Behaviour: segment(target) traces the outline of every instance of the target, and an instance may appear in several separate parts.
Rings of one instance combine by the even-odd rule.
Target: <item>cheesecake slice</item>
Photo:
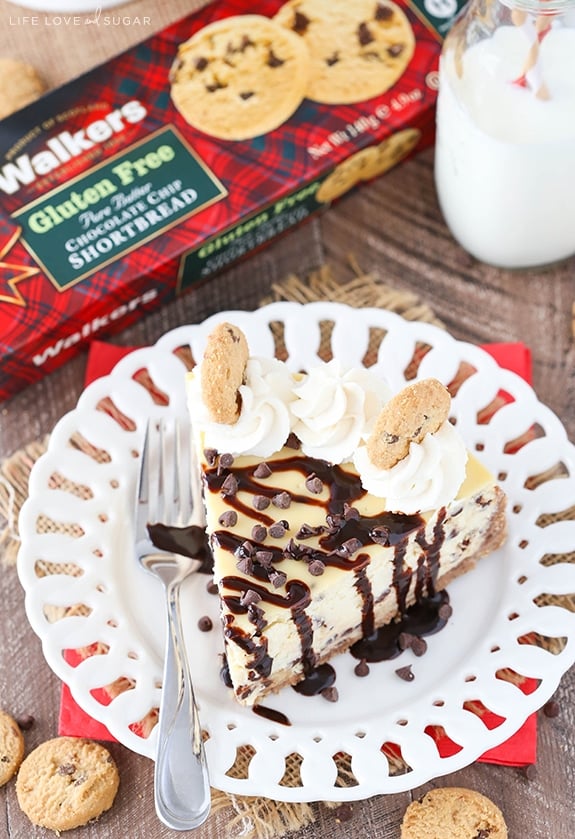
[[[470,570],[477,560],[501,546],[506,535],[505,496],[485,467],[466,450],[444,412],[451,400],[445,388],[433,379],[417,383],[392,397],[386,385],[367,371],[344,371],[334,362],[294,376],[277,360],[249,359],[246,343],[237,327],[225,323],[211,335],[202,364],[187,376],[188,403],[201,465],[207,530],[214,561],[214,579],[218,587],[229,682],[239,703],[250,706],[287,685],[310,682],[328,660],[405,615],[410,608],[437,595],[455,577]]]

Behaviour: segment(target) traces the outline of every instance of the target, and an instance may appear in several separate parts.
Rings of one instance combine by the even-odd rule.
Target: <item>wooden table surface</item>
[[[575,354],[571,311],[575,297],[575,259],[543,272],[507,272],[475,262],[452,240],[439,212],[433,182],[433,150],[427,150],[374,183],[346,196],[324,214],[183,298],[159,310],[114,339],[121,344],[151,343],[168,329],[185,322],[198,322],[219,309],[254,308],[273,284],[291,272],[304,275],[327,261],[343,281],[352,274],[346,259],[351,251],[365,271],[374,271],[389,285],[418,293],[441,318],[455,337],[473,342],[524,340],[532,348],[534,367],[534,386],[540,398],[560,416],[572,441],[575,437]],[[536,776],[528,779],[521,770],[478,763],[442,779],[441,783],[472,787],[492,797],[504,811],[512,839],[573,839],[575,831],[575,671],[566,673],[556,694],[561,713],[553,719],[540,714]],[[49,26],[42,17],[36,25],[20,17],[37,13],[0,0],[0,54],[32,60],[53,87],[203,3],[191,0],[140,1],[122,6],[122,15],[140,16],[144,22],[110,27]],[[32,714],[36,723],[26,735],[28,749],[56,734],[60,684],[43,659],[40,643],[28,625],[23,611],[23,594],[14,569],[3,569],[0,578],[0,704],[17,716]],[[81,391],[86,357],[82,355],[57,372],[0,406],[0,459],[49,432],[59,418],[74,406]],[[97,823],[69,832],[69,837],[167,837],[173,834],[158,823],[153,809],[153,763],[117,744],[111,744],[123,780],[114,808]],[[293,834],[294,839],[342,839],[352,834],[359,839],[398,839],[401,818],[407,804],[423,790],[354,802],[349,820],[321,805],[316,806],[317,822]],[[1,789],[0,833],[11,839],[52,836],[51,831],[32,827],[18,808],[13,782]],[[208,823],[194,833],[200,839],[225,839],[229,814],[212,815]]]

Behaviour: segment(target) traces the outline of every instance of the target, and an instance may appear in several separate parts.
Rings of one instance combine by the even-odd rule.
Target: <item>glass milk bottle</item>
[[[550,264],[575,254],[575,0],[471,0],[445,40],[440,63],[435,174],[439,203],[452,235],[468,252],[481,261],[505,268],[528,268]]]

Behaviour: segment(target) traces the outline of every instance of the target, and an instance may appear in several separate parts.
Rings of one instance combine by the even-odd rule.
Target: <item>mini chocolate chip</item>
[[[308,572],[313,576],[320,576],[324,573],[325,569],[325,564],[321,560],[315,559],[310,562],[308,566]]]
[[[268,578],[274,587],[274,588],[278,588],[285,584],[287,577],[286,573],[275,570],[272,570],[269,574]]]
[[[233,687],[233,683],[232,683],[229,670],[229,666],[225,657],[226,656],[222,656],[222,665],[219,674],[222,681],[226,687],[231,688]]]
[[[218,519],[219,524],[225,527],[232,527],[236,525],[238,520],[237,512],[234,510],[227,510],[223,513],[222,513]]]
[[[235,476],[231,473],[226,476],[223,482],[221,488],[221,495],[225,497],[228,496],[233,496],[237,493],[238,489],[238,482]]]
[[[78,786],[85,782],[87,780],[87,776],[84,774],[80,774],[74,781],[74,786]]]
[[[267,478],[272,474],[272,470],[266,462],[260,462],[254,471],[253,476],[260,479]]]
[[[289,448],[299,450],[301,446],[301,442],[295,433],[291,432],[286,440],[284,445]]]
[[[250,603],[247,608],[247,616],[249,621],[256,626],[257,629],[261,631],[267,625],[267,621],[263,617],[263,610],[255,605]]]
[[[319,477],[312,473],[311,475],[306,478],[305,485],[307,490],[313,494],[320,494],[323,489],[323,483]]]
[[[205,448],[204,451],[204,456],[209,466],[214,466],[216,462],[217,458],[217,450],[213,448]]]
[[[9,763],[11,760],[10,756],[9,756],[5,754],[0,757],[0,762],[3,763]]]
[[[73,775],[76,770],[76,766],[73,764],[61,764],[57,770],[59,775],[68,776]]]
[[[392,44],[387,50],[388,55],[391,57],[397,57],[402,54],[404,50],[404,46],[401,44]]]
[[[272,524],[269,529],[269,533],[272,538],[281,538],[285,535],[287,528],[285,527],[283,522],[277,522]]]
[[[265,568],[270,568],[273,560],[273,552],[264,550],[257,550],[254,555],[256,560],[259,564]]]
[[[398,645],[401,650],[409,649],[412,645],[413,641],[415,640],[415,636],[413,634],[406,632],[401,632],[398,637]]]
[[[195,69],[201,72],[207,67],[209,62],[208,62],[207,58],[200,56],[195,61]]]
[[[251,556],[255,553],[255,549],[253,545],[249,540],[246,540],[241,544],[240,549],[243,555]]]
[[[214,594],[214,595],[218,593],[218,587],[216,583],[212,580],[206,584],[206,591],[210,594]]]
[[[411,665],[406,665],[408,666],[401,667],[395,670],[395,673],[402,679],[409,682],[413,681],[415,677],[412,671]]]
[[[251,535],[252,539],[257,542],[263,542],[267,535],[267,531],[266,527],[260,524],[255,524],[252,528]]]
[[[257,592],[251,589],[247,589],[242,595],[240,601],[242,605],[247,606],[251,606],[256,604],[260,602],[262,598]]]
[[[35,722],[34,716],[28,714],[23,716],[16,719],[17,724],[22,731],[27,731],[31,729]]]
[[[360,540],[354,537],[343,542],[341,546],[337,549],[336,554],[340,556],[346,557],[350,557],[359,550],[363,546]]]
[[[338,690],[335,686],[331,686],[326,688],[321,691],[321,696],[330,702],[337,702],[339,698]]]
[[[488,838],[491,834],[491,830],[489,829],[480,829],[479,831],[474,838],[475,839],[488,839]]]
[[[219,459],[219,465],[225,469],[229,469],[234,463],[234,458],[232,454],[228,453],[223,453]]]
[[[253,561],[250,556],[245,556],[240,558],[236,564],[237,569],[243,573],[248,576],[252,575],[253,571]]]
[[[319,534],[323,532],[324,528],[321,525],[313,527],[305,523],[299,528],[296,534],[296,538],[301,539],[306,539]]]
[[[411,649],[415,656],[419,657],[423,655],[427,650],[427,643],[424,638],[415,635],[411,644]]]
[[[359,520],[360,516],[359,510],[355,507],[352,506],[344,502],[344,517],[345,521],[355,520]]]
[[[385,547],[389,546],[390,529],[382,525],[373,528],[370,533],[371,537],[375,543]]]
[[[284,491],[273,496],[272,501],[273,504],[280,509],[286,509],[290,507],[291,501],[291,496],[288,492]]]
[[[205,632],[210,631],[213,627],[212,621],[209,616],[203,616],[198,620],[197,625],[200,631]]]
[[[560,706],[557,701],[552,699],[547,702],[543,707],[543,711],[546,717],[550,718],[554,718],[558,716],[560,712]]]
[[[332,55],[327,57],[325,60],[327,65],[329,66],[333,66],[339,62],[340,60],[339,54],[336,50]]]
[[[339,806],[334,812],[334,816],[336,823],[346,822],[350,821],[353,815],[353,806],[347,803]]]
[[[444,620],[448,620],[451,616],[453,612],[451,605],[447,603],[443,603],[438,610],[438,615],[440,619]]]
[[[370,669],[365,659],[363,659],[355,666],[354,671],[355,675],[362,677],[369,675]]]
[[[252,499],[252,504],[255,509],[259,511],[265,510],[270,504],[270,499],[263,495],[254,495]]]

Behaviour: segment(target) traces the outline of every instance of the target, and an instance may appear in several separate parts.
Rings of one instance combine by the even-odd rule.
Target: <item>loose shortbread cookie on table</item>
[[[46,91],[46,85],[40,77],[34,67],[24,62],[10,58],[0,58],[0,119],[5,117],[15,112],[39,98]]]
[[[17,723],[10,715],[3,711],[0,711],[0,786],[4,785],[12,778],[22,761],[25,747],[23,735]]]
[[[213,421],[226,424],[234,424],[238,420],[241,408],[239,388],[244,383],[249,352],[247,341],[242,331],[232,324],[225,322],[217,326],[209,335],[201,367],[201,388],[203,400]]]
[[[273,18],[289,30],[298,34],[308,45],[311,57],[311,76],[306,95],[310,99],[327,104],[348,104],[365,100],[386,92],[399,80],[414,55],[415,39],[410,22],[400,7],[389,0],[296,0],[288,0]]]
[[[183,118],[192,126],[212,136],[226,140],[245,140],[272,131],[288,119],[300,105],[308,84],[310,62],[307,47],[303,40],[270,19],[259,15],[238,15],[209,24],[180,46],[170,75],[172,100]]]
[[[404,815],[401,827],[401,839],[507,839],[508,834],[506,824],[500,809],[488,798],[473,790],[455,787],[433,789],[425,794],[422,799],[411,802]]]
[[[426,434],[436,432],[448,418],[451,404],[451,397],[446,387],[436,379],[423,379],[404,388],[385,405],[377,419],[372,432],[367,442],[368,455],[373,464],[382,469],[390,469],[408,455],[411,442],[421,443]]]
[[[119,775],[116,765],[107,749],[95,741],[69,737],[58,737],[42,743],[27,756],[21,765],[16,782],[16,791],[19,805],[32,823],[57,831],[63,831],[78,827],[98,817],[112,806],[119,786]]]

